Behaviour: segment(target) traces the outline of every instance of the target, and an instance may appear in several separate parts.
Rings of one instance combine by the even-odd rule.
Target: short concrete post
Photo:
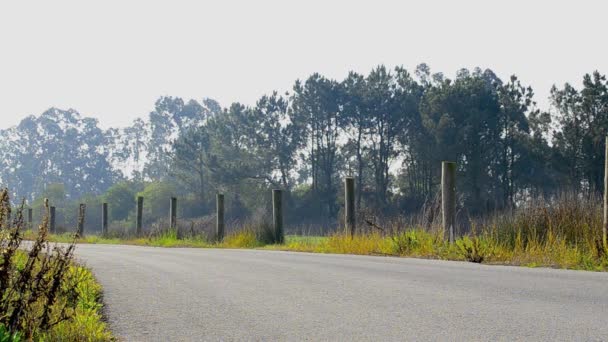
[[[225,226],[224,215],[224,195],[219,193],[216,196],[216,235],[217,241],[222,241],[224,237]]]
[[[28,208],[27,213],[27,226],[29,230],[33,229],[33,208]]]
[[[284,241],[283,219],[282,196],[282,191],[275,188],[272,192],[273,214],[273,223],[275,235],[275,243],[283,243]]]
[[[137,237],[142,235],[143,221],[143,207],[144,197],[140,196],[137,197],[136,219],[136,233]]]
[[[176,229],[177,225],[177,212],[176,214],[177,208],[177,200],[175,197],[171,197],[170,202],[169,220],[171,229]]]
[[[346,177],[344,182],[345,190],[345,226],[347,235],[354,237],[356,233],[355,203],[355,179],[352,177]]]
[[[604,159],[604,226],[602,230],[602,241],[604,244],[604,248],[608,248],[608,137],[606,137],[606,150]]]
[[[101,227],[102,235],[105,236],[108,234],[108,203],[104,203],[106,202],[102,203],[102,210]]]
[[[79,206],[78,226],[77,231],[79,237],[83,237],[84,235],[84,226],[86,211],[86,204],[81,203]]]
[[[50,232],[53,234],[57,233],[56,232],[56,207],[52,206],[49,209],[49,224]]]
[[[456,209],[456,191],[455,186],[456,164],[455,162],[448,162],[444,161],[442,164],[442,214],[443,228],[449,235],[449,242],[452,243],[455,241],[455,225],[456,219],[455,215]]]

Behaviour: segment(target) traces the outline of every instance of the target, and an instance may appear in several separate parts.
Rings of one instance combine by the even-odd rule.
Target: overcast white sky
[[[76,109],[85,115],[98,117],[103,127],[128,125],[134,118],[147,115],[158,96],[169,95],[198,99],[209,97],[217,99],[224,107],[234,100],[253,105],[258,97],[275,89],[282,92],[291,88],[295,80],[316,72],[341,80],[351,69],[365,74],[376,64],[402,65],[412,70],[420,62],[427,62],[434,72],[441,71],[452,77],[460,67],[490,67],[503,79],[514,73],[535,89],[538,101],[546,106],[550,85],[568,82],[579,84],[583,74],[597,69],[604,74],[608,73],[608,1],[464,1],[311,1],[246,1],[87,1],[81,0],[1,1],[0,10],[0,128],[12,126],[28,115],[39,114],[51,106]]]

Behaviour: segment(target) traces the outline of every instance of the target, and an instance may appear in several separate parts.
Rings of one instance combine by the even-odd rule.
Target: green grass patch
[[[102,288],[93,276],[90,270],[82,266],[74,265],[69,268],[67,276],[69,280],[77,284],[75,289],[77,296],[77,303],[71,319],[61,322],[55,326],[48,332],[41,334],[40,341],[112,341],[114,339],[102,317],[102,305],[101,300],[102,292]]]

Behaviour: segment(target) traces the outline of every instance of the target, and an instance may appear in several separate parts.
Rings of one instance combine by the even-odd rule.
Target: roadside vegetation
[[[23,205],[14,212],[12,211],[7,189],[0,191],[0,244],[1,248],[0,265],[0,341],[108,341],[114,339],[102,319],[101,288],[89,270],[73,262],[74,238],[69,239],[67,247],[51,246],[48,240],[48,219],[44,218],[35,235],[30,234],[31,242],[22,246],[24,228]]]
[[[548,109],[537,105],[533,89],[515,75],[502,79],[490,69],[459,69],[453,77],[422,64],[413,69],[380,65],[363,74],[352,72],[338,80],[316,73],[295,82],[289,93],[270,92],[251,105],[161,96],[148,113],[128,127],[103,130],[97,121],[72,110],[50,109],[39,116],[26,117],[18,126],[0,131],[0,184],[12,184],[15,198],[27,198],[34,228],[44,216],[46,198],[55,211],[54,241],[70,242],[72,229],[82,222],[85,243],[118,243],[170,247],[229,247],[266,248],[329,252],[426,257],[482,262],[605,270],[605,246],[598,241],[600,199],[593,197],[604,192],[606,137],[608,133],[608,78],[597,70],[581,76],[580,85],[553,85]],[[455,161],[458,215],[458,242],[449,245],[438,223],[439,209],[432,200],[441,190],[443,161]],[[345,201],[341,185],[343,178],[352,176],[355,180],[358,234],[352,238],[343,235],[340,220]],[[278,245],[267,232],[272,189],[284,190],[283,212],[288,240]],[[217,242],[212,229],[218,193],[225,196],[224,210],[227,234],[221,243]],[[178,229],[169,230],[167,221],[170,198],[177,198]],[[108,232],[102,237],[93,236],[102,231],[101,222],[105,203]],[[134,237],[140,212],[143,231]],[[80,219],[81,208],[87,207],[83,223]]]
[[[608,270],[608,257],[602,239],[602,216],[601,199],[594,197],[582,197],[572,193],[562,195],[552,200],[534,199],[515,210],[507,211],[482,219],[469,219],[460,217],[461,226],[459,238],[451,245],[441,227],[440,216],[436,214],[437,205],[430,206],[411,219],[382,219],[362,216],[359,220],[358,233],[353,238],[336,229],[324,236],[306,235],[287,235],[284,244],[274,244],[271,225],[261,222],[234,226],[221,243],[213,240],[212,228],[188,232],[183,229],[155,230],[145,237],[137,238],[126,236],[103,237],[92,235],[77,240],[82,243],[125,244],[165,247],[240,248],[257,248],[318,253],[331,253],[411,257],[466,261],[479,263],[516,265],[532,267],[548,267],[602,271]],[[72,235],[64,234],[49,237],[52,241],[69,242]]]

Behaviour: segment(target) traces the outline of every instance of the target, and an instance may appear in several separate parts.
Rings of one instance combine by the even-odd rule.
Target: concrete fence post
[[[136,218],[136,234],[138,237],[142,235],[143,221],[143,209],[144,197],[140,196],[137,197]]]
[[[86,204],[81,203],[79,206],[78,226],[77,231],[79,237],[83,237],[84,235],[84,226],[86,211]]]
[[[53,234],[57,233],[56,232],[56,207],[52,206],[49,209],[49,224],[50,232]]]
[[[105,236],[108,234],[108,203],[104,203],[106,202],[102,203],[102,209],[101,226],[102,235]]]
[[[224,237],[225,226],[224,215],[224,195],[219,193],[216,196],[216,235],[217,241],[221,242]]]
[[[452,243],[455,241],[456,205],[456,190],[455,185],[456,167],[456,163],[444,161],[442,164],[442,175],[441,179],[442,189],[442,216],[443,228],[449,235],[449,242]]]
[[[602,228],[602,242],[604,243],[604,247],[607,248],[608,246],[608,137],[606,137],[606,142],[604,162],[604,225]]]
[[[344,182],[345,190],[345,223],[346,233],[352,237],[354,237],[356,232],[355,203],[355,179],[352,177],[347,177]]]
[[[172,229],[176,229],[177,227],[177,198],[173,197],[171,197],[170,202],[169,218],[170,228]]]
[[[27,213],[27,226],[29,230],[33,229],[33,208],[28,208]]]
[[[275,243],[284,243],[283,215],[282,200],[282,190],[274,189],[272,192],[273,214],[273,222],[275,237]]]

